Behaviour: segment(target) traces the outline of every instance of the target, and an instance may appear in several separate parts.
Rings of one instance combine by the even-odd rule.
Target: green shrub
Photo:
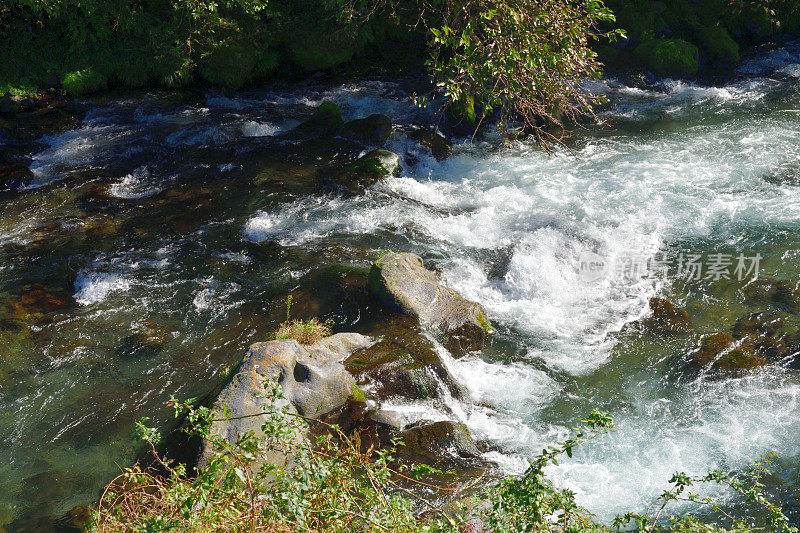
[[[359,49],[359,45],[354,37],[345,32],[331,32],[308,29],[297,29],[288,33],[286,43],[290,58],[293,63],[305,69],[328,69],[348,61],[354,56]]]
[[[101,74],[92,68],[82,69],[84,70],[73,71],[65,74],[62,80],[62,87],[69,96],[83,96],[97,91],[106,87],[106,78]]]
[[[704,57],[711,66],[732,67],[739,63],[740,59],[739,50],[739,46],[722,26],[713,26],[715,27],[703,28],[699,33],[699,41],[702,47]]]
[[[638,46],[634,51],[636,57],[644,67],[658,75],[669,76],[689,76],[697,74],[699,66],[699,52],[696,46],[683,40],[677,39],[651,39]]]
[[[256,438],[252,432],[239,436],[234,443],[209,431],[215,416],[210,408],[170,399],[178,414],[185,414],[185,432],[205,439],[215,451],[206,466],[190,477],[187,467],[162,458],[156,448],[161,436],[142,419],[136,426],[137,435],[149,443],[154,468],[130,467],[108,485],[101,498],[90,527],[94,532],[142,531],[151,532],[262,531],[271,533],[364,531],[461,533],[475,529],[467,523],[476,519],[494,533],[610,533],[632,524],[639,532],[710,533],[767,531],[777,533],[798,533],[778,506],[769,500],[760,481],[768,473],[769,455],[744,476],[715,471],[696,477],[677,472],[670,481],[672,485],[642,514],[630,513],[617,517],[612,530],[576,504],[573,492],[555,487],[544,477],[544,470],[565,455],[571,458],[576,447],[613,429],[613,422],[606,413],[592,412],[566,441],[548,447],[530,461],[530,467],[521,477],[501,478],[485,473],[485,487],[467,494],[464,487],[442,485],[449,474],[423,464],[397,468],[393,458],[396,447],[379,450],[364,445],[358,434],[345,435],[336,427],[317,421],[324,433],[313,442],[295,437],[307,427],[303,418],[280,406],[281,386],[273,382],[265,406],[268,421],[262,426],[263,436]],[[740,519],[711,499],[697,495],[693,488],[705,483],[719,484],[739,494],[749,504],[748,511],[762,510]],[[672,515],[676,505],[684,501],[702,505],[706,522],[689,515]],[[260,460],[276,449],[294,458],[290,467],[280,467]],[[714,524],[713,520],[732,521],[731,530]],[[756,514],[766,527],[754,523]]]

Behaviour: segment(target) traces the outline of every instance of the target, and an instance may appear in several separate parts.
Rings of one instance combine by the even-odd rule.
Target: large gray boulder
[[[258,436],[263,435],[262,427],[276,410],[286,409],[286,417],[296,421],[301,417],[315,419],[343,406],[358,390],[353,379],[340,362],[354,351],[369,346],[371,340],[363,335],[353,334],[337,334],[309,347],[302,346],[295,340],[277,340],[253,344],[228,385],[222,390],[213,407],[214,421],[210,433],[223,437],[231,443],[250,432]],[[265,453],[260,461],[284,467],[290,463],[290,450],[276,449]],[[205,441],[198,466],[206,465],[215,451],[211,442]],[[300,443],[306,429],[301,423],[293,436],[295,444]],[[283,397],[275,399],[270,393],[274,383],[279,383]]]
[[[421,258],[415,254],[388,252],[374,262],[369,275],[369,290],[385,304],[399,311],[415,317],[424,325],[448,336],[447,348],[454,353],[463,353],[482,348],[487,336],[492,333],[491,325],[482,306],[463,297],[444,283],[436,272],[426,269]]]

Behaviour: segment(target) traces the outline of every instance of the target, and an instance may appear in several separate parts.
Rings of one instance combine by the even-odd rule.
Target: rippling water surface
[[[583,130],[557,158],[524,141],[502,149],[491,135],[476,144],[460,141],[449,159],[439,163],[397,129],[387,147],[407,157],[403,172],[353,197],[321,194],[312,177],[320,165],[340,158],[337,140],[300,148],[279,136],[294,127],[324,98],[341,104],[346,120],[382,111],[400,126],[428,123],[433,116],[411,106],[405,92],[396,84],[369,82],[327,90],[246,93],[236,97],[155,95],[93,102],[78,128],[43,138],[32,156],[33,187],[0,203],[0,527],[35,530],[74,505],[87,501],[140,451],[131,438],[132,422],[143,415],[169,429],[170,413],[162,406],[169,396],[207,396],[219,388],[250,342],[265,339],[285,313],[283,297],[293,291],[298,315],[322,314],[335,319],[339,329],[358,329],[364,313],[376,312],[350,297],[348,286],[383,248],[414,252],[442,271],[453,287],[485,305],[499,332],[482,355],[455,360],[443,354],[479,405],[450,405],[477,437],[493,446],[487,457],[508,473],[524,469],[525,457],[566,434],[575,420],[596,407],[612,412],[619,430],[590,444],[548,474],[554,481],[575,491],[580,502],[605,520],[625,510],[640,510],[663,490],[673,470],[702,473],[711,466],[737,471],[773,449],[782,456],[769,487],[796,514],[800,463],[800,375],[778,363],[744,375],[721,377],[688,370],[685,361],[702,333],[729,329],[738,317],[770,306],[748,298],[739,280],[688,281],[674,275],[584,283],[576,265],[586,249],[610,258],[633,254],[650,256],[665,248],[703,253],[761,254],[761,276],[797,282],[800,271],[800,47],[789,46],[742,65],[739,78],[719,88],[667,80],[644,90],[612,80],[596,84],[611,100],[601,114],[604,126]],[[686,305],[693,316],[694,333],[667,337],[636,334],[623,326],[646,315],[648,299],[656,294]],[[396,405],[408,421],[446,416],[429,405]],[[797,330],[797,314],[775,308]]]

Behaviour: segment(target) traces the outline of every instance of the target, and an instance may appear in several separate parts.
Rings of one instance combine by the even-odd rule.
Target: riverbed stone
[[[732,331],[733,336],[738,339],[748,336],[764,336],[771,337],[775,335],[779,330],[786,323],[786,319],[777,313],[773,312],[764,312],[760,313],[752,313],[739,318],[734,325]]]
[[[370,335],[381,337],[378,341],[366,348],[352,353],[344,362],[346,368],[356,379],[359,384],[372,391],[375,396],[380,399],[397,398],[414,401],[435,400],[444,400],[442,394],[448,394],[452,397],[463,402],[469,402],[469,393],[450,371],[431,340],[427,338],[414,318],[400,314],[394,314],[370,326]]]
[[[755,347],[750,339],[736,339],[730,334],[719,332],[707,335],[701,338],[699,346],[694,355],[695,361],[704,366],[711,365],[712,368],[730,371],[751,369],[766,364],[767,360],[756,352]]]
[[[783,309],[792,312],[800,311],[800,290],[797,285],[794,285],[787,281],[770,278],[760,278],[753,281],[744,287],[743,292],[748,300],[758,303],[769,303]]]
[[[343,125],[343,121],[340,109],[338,105],[331,101],[326,100],[321,103],[314,112],[311,117],[296,127],[294,133],[304,136],[311,137],[317,137],[334,134],[340,130]]]
[[[667,300],[662,298],[653,297],[649,301],[649,305],[652,315],[646,325],[652,330],[662,332],[684,332],[689,330],[691,326],[689,312],[684,308],[679,307]]]
[[[410,137],[429,149],[437,161],[441,161],[447,158],[452,153],[452,145],[449,139],[436,129],[428,128],[419,128],[412,130],[409,134]]]
[[[437,331],[449,337],[446,345],[453,353],[460,354],[481,349],[487,337],[493,330],[487,318],[485,309],[478,303],[468,300],[446,285],[435,271],[427,269],[419,256],[409,253],[388,252],[373,263],[369,276],[369,285],[371,293],[385,305],[416,318],[425,326]]]
[[[440,421],[436,422],[420,421],[400,432],[396,436],[403,442],[398,448],[398,455],[417,461],[436,464],[467,459],[475,459],[480,457],[480,452],[465,424],[451,421]]]
[[[256,436],[263,435],[261,426],[271,418],[268,413],[277,410],[287,410],[283,417],[289,421],[297,421],[296,415],[314,420],[343,406],[358,390],[353,379],[341,363],[334,360],[346,358],[354,344],[345,342],[342,338],[317,346],[317,353],[327,350],[335,355],[325,354],[325,361],[317,360],[311,352],[294,340],[277,340],[252,344],[233,377],[219,395],[213,407],[215,421],[211,427],[211,433],[223,437],[233,444],[240,437],[252,431]],[[291,450],[277,449],[266,453],[260,460],[264,462],[284,467],[291,463]],[[205,441],[199,464],[205,466],[214,453],[213,444]],[[304,436],[304,425],[300,424],[292,436],[297,444]],[[273,398],[270,392],[274,383],[279,383],[283,397]],[[341,349],[345,351],[337,353],[333,349]],[[226,408],[231,416],[226,417]]]
[[[392,128],[391,118],[377,112],[366,117],[345,122],[343,128],[345,135],[352,137],[367,144],[382,146],[388,139],[391,134]]]

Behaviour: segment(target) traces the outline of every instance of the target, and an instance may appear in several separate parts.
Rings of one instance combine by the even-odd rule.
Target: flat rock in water
[[[442,282],[436,272],[426,269],[421,258],[415,254],[388,252],[374,262],[369,277],[370,291],[387,305],[416,318],[424,325],[448,336],[447,348],[453,353],[461,354],[482,348],[486,337],[493,332],[484,308],[479,304],[466,299]]]

